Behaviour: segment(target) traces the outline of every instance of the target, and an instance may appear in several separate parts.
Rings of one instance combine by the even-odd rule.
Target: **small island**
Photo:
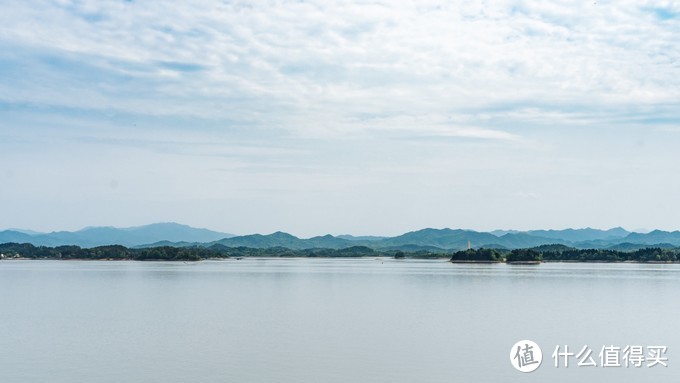
[[[450,259],[451,263],[500,263],[504,262],[508,264],[539,264],[543,262],[602,262],[606,263],[625,262],[652,263],[671,263],[680,262],[680,249],[671,249],[655,247],[645,248],[629,251],[606,249],[578,249],[562,245],[545,245],[532,248],[507,250],[503,249],[489,249],[483,248],[463,250],[454,252]]]
[[[504,262],[505,258],[503,254],[499,251],[495,249],[490,249],[481,248],[477,249],[471,249],[454,252],[450,260],[450,261],[454,263],[497,263]]]

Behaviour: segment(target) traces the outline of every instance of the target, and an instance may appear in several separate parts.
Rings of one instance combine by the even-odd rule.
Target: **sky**
[[[285,231],[302,237],[325,234],[394,235],[427,227],[482,230],[578,227],[680,230],[680,1],[341,1],[3,1],[0,16],[0,229],[75,230],[88,226],[131,226],[170,221],[237,234]]]

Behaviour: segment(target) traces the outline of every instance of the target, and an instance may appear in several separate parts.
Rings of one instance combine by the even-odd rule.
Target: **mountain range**
[[[47,233],[40,233],[28,230],[12,229],[0,231],[0,243],[12,242],[23,243],[30,243],[37,246],[48,246],[75,245],[83,247],[93,247],[105,245],[117,244],[129,247],[141,246],[149,243],[161,241],[186,242],[194,243],[199,242],[209,242],[234,236],[230,234],[217,232],[206,229],[196,228],[175,223],[157,223],[148,225],[126,228],[102,227],[89,227],[75,232],[63,231]]]
[[[88,247],[116,244],[132,247],[167,246],[218,246],[260,248],[283,247],[296,250],[314,248],[340,249],[355,246],[365,246],[376,249],[397,249],[409,251],[424,250],[428,251],[455,250],[466,249],[469,243],[471,247],[504,248],[508,249],[527,248],[551,244],[559,244],[577,248],[616,249],[635,249],[643,247],[655,246],[667,248],[680,246],[680,231],[671,232],[658,230],[647,233],[630,232],[620,227],[604,230],[588,228],[580,229],[516,231],[512,230],[499,230],[488,232],[458,229],[436,229],[430,228],[409,232],[395,237],[332,235],[319,236],[303,239],[284,232],[277,232],[265,235],[255,234],[239,236],[173,223],[157,223],[150,225],[126,228],[102,227],[91,227],[73,232],[63,231],[47,233],[40,233],[28,230],[14,229],[0,231],[0,243],[13,242],[47,246],[72,245]]]

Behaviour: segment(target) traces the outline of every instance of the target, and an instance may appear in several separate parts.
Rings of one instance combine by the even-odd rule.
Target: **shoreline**
[[[435,258],[429,258],[407,257],[403,258],[383,257],[383,259],[378,259],[373,256],[349,257],[294,257],[250,256],[248,257],[217,257],[195,260],[196,259],[178,260],[152,259],[114,258],[91,259],[83,258],[71,258],[67,259],[51,258],[31,258],[25,257],[0,259],[0,264],[4,261],[60,261],[117,262],[125,261],[136,262],[161,262],[184,263],[198,263],[204,261],[238,261],[248,259],[284,259],[297,260],[301,259],[354,260],[358,259],[369,260],[385,260],[440,261],[455,264],[478,264],[482,265],[495,264],[518,265],[539,265],[543,263],[595,264],[652,264],[656,265],[671,264],[680,264],[680,261],[600,261],[558,260],[524,261],[506,262],[508,261],[483,261],[461,260],[451,260],[445,257]]]

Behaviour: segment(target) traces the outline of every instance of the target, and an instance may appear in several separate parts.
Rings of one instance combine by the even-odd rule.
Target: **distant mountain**
[[[9,228],[8,231],[14,231],[30,235],[33,235],[44,234],[43,232],[39,232],[31,230],[26,229],[14,228]]]
[[[244,247],[259,248],[282,247],[297,250],[303,249],[320,248],[338,249],[351,247],[356,245],[356,242],[328,235],[315,237],[308,239],[301,239],[290,234],[279,231],[268,235],[255,234],[222,239],[214,242],[208,245],[218,244],[230,247]]]
[[[445,252],[446,250],[439,247],[423,245],[406,244],[404,245],[382,247],[379,249],[384,250],[398,250],[411,252],[422,251],[427,251],[437,253]]]
[[[601,240],[614,240],[626,237],[631,233],[620,227],[607,230],[601,230],[589,228],[579,229],[551,230],[532,230],[525,233],[534,236],[545,238],[558,239],[562,241],[579,242]]]
[[[499,248],[528,248],[538,246],[545,244],[561,243],[567,243],[567,241],[536,236],[523,232],[517,232],[509,231],[505,234],[499,236],[489,233],[469,230],[435,229],[430,228],[408,233],[403,235],[371,243],[371,246],[382,247],[391,247],[408,245],[429,246],[450,250],[458,250],[467,248],[469,240],[470,246],[474,248],[488,247]]]
[[[490,232],[489,233],[499,237],[506,234],[513,233],[518,233],[521,231],[515,230],[494,230]]]
[[[209,242],[234,235],[204,229],[196,228],[175,223],[158,223],[143,226],[126,228],[102,227],[90,227],[74,232],[64,231],[31,235],[14,231],[0,231],[0,243],[9,242],[30,243],[34,245],[52,246],[67,245],[75,245],[83,247],[91,247],[116,244],[131,247],[162,241],[181,242]]]
[[[378,247],[393,247],[407,245],[432,246],[443,249],[455,249],[457,250],[467,248],[468,240],[472,246],[478,247],[485,244],[494,243],[498,242],[499,238],[489,233],[478,232],[469,230],[453,229],[438,229],[429,228],[407,233],[402,235],[373,242],[371,245]]]
[[[496,237],[489,234],[447,229],[425,229],[420,231],[405,234],[401,236],[390,238],[379,238],[363,239],[359,237],[348,239],[329,235],[313,237],[308,239],[302,239],[283,232],[277,232],[266,235],[257,234],[233,237],[224,239],[207,244],[209,246],[217,244],[229,247],[243,247],[260,248],[283,247],[296,250],[317,248],[340,249],[360,245],[374,248],[413,251],[419,250],[442,251],[448,248],[455,248],[467,246],[467,238],[472,236],[461,233],[472,233],[497,239]]]
[[[509,233],[497,238],[496,241],[500,244],[509,249],[524,248],[530,248],[550,244],[567,244],[570,242],[565,240],[556,238],[548,238],[534,235],[524,232],[517,233]]]
[[[319,236],[310,238],[304,241],[308,244],[305,246],[309,246],[312,248],[327,248],[336,249],[345,248],[357,245],[357,242],[329,235],[324,236]]]
[[[639,233],[631,233],[623,239],[625,242],[639,244],[647,244],[649,245],[661,243],[666,243],[671,244],[676,246],[680,246],[680,231],[675,231],[671,232],[658,230],[655,230],[645,234]]]
[[[184,247],[194,247],[203,246],[204,248],[204,243],[200,242],[192,242],[180,241],[176,242],[164,240],[152,243],[134,246],[132,248],[139,248],[162,247],[175,247],[179,248]]]
[[[300,239],[287,233],[280,232],[277,232],[267,235],[256,234],[232,237],[213,242],[212,244],[220,244],[229,247],[245,247],[258,248],[281,247],[285,247],[291,249],[302,249],[304,246]]]
[[[16,242],[17,243],[30,243],[33,237],[30,235],[20,231],[16,230],[6,230],[0,232],[0,243]]]
[[[466,230],[440,229],[425,229],[404,234],[399,236],[372,242],[367,246],[385,248],[408,245],[417,246],[431,246],[451,250],[457,250],[466,248],[469,240],[472,248],[488,247],[513,249],[518,248],[530,248],[545,245],[562,245],[577,248],[605,248],[626,242],[639,245],[658,245],[663,247],[672,246],[680,246],[680,231],[666,232],[657,230],[646,234],[629,232],[622,228],[619,227],[607,230],[601,230],[589,228],[581,229],[551,230],[534,230],[525,232],[510,230],[499,230],[489,233]]]
[[[207,242],[222,238],[233,237],[233,234],[218,232],[203,228],[196,228],[186,225],[171,222],[169,223],[157,223],[143,226],[121,229],[129,233],[133,232],[142,236],[159,238],[162,240],[168,240],[192,242]]]
[[[467,248],[468,244],[473,248],[532,248],[547,245],[567,246],[580,249],[584,248],[630,250],[653,246],[662,247],[680,247],[680,231],[671,232],[658,230],[647,233],[629,232],[620,227],[607,230],[601,230],[589,228],[579,229],[518,231],[512,230],[499,230],[488,232],[446,228],[442,229],[428,228],[410,232],[394,237],[360,236],[342,235],[338,236],[326,235],[303,239],[287,233],[279,232],[265,235],[259,234],[236,236],[174,223],[158,223],[149,225],[129,228],[92,227],[73,232],[64,231],[48,233],[37,233],[25,230],[10,230],[0,231],[0,243],[14,242],[48,246],[73,245],[84,247],[118,244],[131,247],[168,246],[179,247],[216,245],[230,247],[271,248],[279,247],[293,250],[314,249],[343,249],[355,246],[362,246],[374,249],[417,251],[423,250],[435,252],[459,250]]]
[[[339,235],[335,237],[337,238],[346,239],[346,240],[355,241],[376,241],[381,240],[386,238],[388,237],[378,236],[361,236],[343,235]]]

